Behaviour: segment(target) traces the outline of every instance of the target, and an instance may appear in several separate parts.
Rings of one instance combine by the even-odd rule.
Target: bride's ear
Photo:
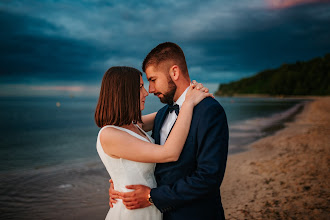
[[[181,71],[179,67],[180,66],[174,65],[170,68],[169,72],[170,76],[173,81],[177,81],[179,79],[181,72]]]

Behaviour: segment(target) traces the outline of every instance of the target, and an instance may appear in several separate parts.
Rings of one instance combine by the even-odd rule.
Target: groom
[[[224,176],[226,165],[228,150],[228,128],[226,116],[222,107],[214,98],[207,97],[195,107],[189,132],[185,145],[178,161],[167,163],[160,163],[156,165],[155,174],[158,187],[152,189],[143,185],[135,185],[126,187],[135,191],[120,194],[123,196],[123,202],[128,209],[144,208],[150,205],[155,205],[163,214],[164,220],[195,219],[225,219],[220,194],[220,186]],[[190,84],[190,79],[184,54],[182,50],[178,45],[169,42],[165,42],[152,49],[150,53],[145,58],[142,69],[146,73],[149,84],[149,93],[153,93],[159,98],[161,102],[168,104],[159,110],[155,119],[152,134],[156,144],[164,144],[177,117],[176,111],[171,110],[175,108],[179,109],[184,101],[187,90]]]

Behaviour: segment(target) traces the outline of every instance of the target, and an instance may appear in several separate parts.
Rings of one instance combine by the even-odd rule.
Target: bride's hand
[[[200,90],[207,93],[209,92],[209,89],[207,87],[203,87],[205,86],[201,83],[199,83],[195,80],[192,80],[191,85],[192,87],[198,89],[196,90]]]
[[[209,93],[207,88],[205,89],[202,88],[206,88],[201,85],[203,84],[192,84],[191,82],[191,85],[188,90],[184,103],[189,104],[193,104],[191,105],[195,106],[201,101],[205,98],[208,97],[212,97],[214,98],[213,94]],[[198,89],[196,88],[198,85]]]

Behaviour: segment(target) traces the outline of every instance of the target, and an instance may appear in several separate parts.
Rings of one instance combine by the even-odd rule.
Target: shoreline
[[[274,134],[258,140],[247,146],[249,150],[244,152],[229,155],[228,158],[226,173],[221,187],[222,201],[226,216],[226,219],[327,219],[330,213],[330,195],[328,175],[330,165],[330,151],[329,147],[330,139],[330,97],[315,97],[312,102],[308,102],[300,113],[296,115],[294,121],[285,123],[286,127],[278,131]]]
[[[229,126],[230,138],[229,150],[228,155],[238,154],[239,153],[244,152],[249,150],[248,147],[251,144],[259,140],[269,136],[273,135],[280,130],[284,129],[286,124],[295,120],[296,116],[298,116],[308,103],[312,101],[308,100],[302,100],[288,108],[277,112],[267,116],[254,117],[236,122]],[[241,132],[245,132],[250,133],[250,136],[245,138],[237,143],[238,136],[236,139],[236,144],[232,139],[232,135],[236,134],[231,132],[234,130],[238,131],[242,126],[245,127]]]
[[[215,92],[215,96],[219,97],[230,98],[230,97],[237,98],[267,98],[284,99],[301,99],[312,100],[316,100],[324,98],[330,97],[330,96],[306,96],[288,95],[277,95],[259,94],[242,94],[224,95],[217,95]]]

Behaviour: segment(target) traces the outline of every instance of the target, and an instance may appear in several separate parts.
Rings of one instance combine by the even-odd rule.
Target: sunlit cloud
[[[273,9],[282,9],[292,7],[298,5],[311,3],[315,3],[330,2],[329,0],[267,0],[268,2],[268,6]]]

